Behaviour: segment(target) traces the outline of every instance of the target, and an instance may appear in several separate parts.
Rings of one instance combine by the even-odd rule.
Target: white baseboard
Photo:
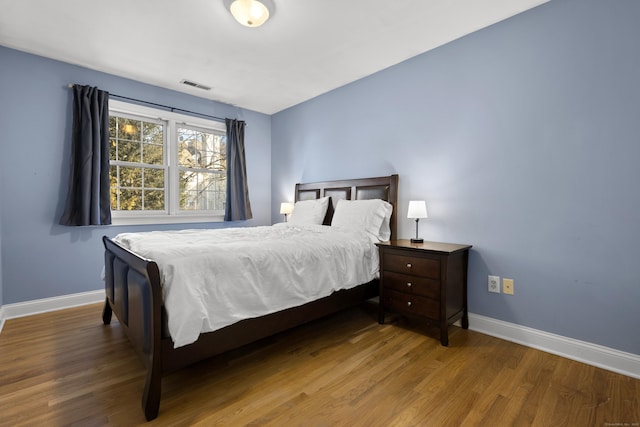
[[[11,304],[0,306],[0,333],[4,325],[5,320],[69,308],[96,303],[103,302],[105,298],[105,294],[104,290],[98,290],[56,297],[35,300]]]
[[[5,321],[4,306],[0,306],[0,332],[1,334]]]
[[[640,379],[640,355],[624,352],[595,344],[577,340],[487,317],[469,313],[469,329],[547,352],[631,377]]]

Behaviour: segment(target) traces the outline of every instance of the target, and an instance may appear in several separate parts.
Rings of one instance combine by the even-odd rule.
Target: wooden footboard
[[[155,262],[141,258],[135,254],[120,246],[106,236],[102,238],[105,248],[105,284],[106,298],[102,321],[108,325],[111,320],[111,312],[115,313],[125,332],[147,369],[147,373],[142,400],[143,411],[147,420],[151,420],[157,417],[161,395],[162,355],[162,329],[161,325],[162,299],[158,266]]]

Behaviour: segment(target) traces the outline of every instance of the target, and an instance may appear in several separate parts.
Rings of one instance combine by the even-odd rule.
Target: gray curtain
[[[226,119],[227,137],[226,145],[227,163],[227,178],[225,215],[224,220],[229,221],[252,219],[252,215],[248,192],[244,143],[244,138],[245,122],[232,119]]]
[[[72,144],[68,193],[64,211],[59,224],[71,226],[102,225],[111,224],[109,166],[109,125],[108,92],[99,90],[96,87],[73,85],[73,115]]]

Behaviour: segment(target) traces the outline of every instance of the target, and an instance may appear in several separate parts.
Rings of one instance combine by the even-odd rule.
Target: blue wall
[[[272,116],[272,217],[276,218],[278,202],[291,199],[294,182],[400,174],[400,214],[405,216],[409,199],[426,199],[430,218],[420,222],[422,236],[430,240],[474,244],[470,259],[469,300],[470,312],[640,355],[639,313],[640,285],[636,246],[640,239],[638,216],[640,209],[640,48],[640,1],[556,0]],[[515,296],[487,293],[487,274],[515,279]],[[400,237],[409,238],[414,231],[412,220],[399,218]]]
[[[263,225],[271,223],[270,190],[270,172],[271,133],[269,116],[102,73],[13,50],[0,46],[0,166],[2,183],[0,187],[0,222],[1,262],[0,303],[7,304],[101,289],[103,285],[100,278],[103,261],[102,235],[113,235],[125,231],[195,227],[217,227],[226,225],[219,223],[164,226],[64,227],[57,224],[63,209],[68,182],[68,160],[70,148],[71,108],[71,91],[66,87],[70,83],[93,85],[113,93],[221,117],[241,118],[247,122],[245,139],[250,194],[254,219],[233,225]]]

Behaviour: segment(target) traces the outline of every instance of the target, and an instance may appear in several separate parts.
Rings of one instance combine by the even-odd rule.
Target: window
[[[226,195],[226,131],[224,123],[192,117],[110,100],[110,182],[112,215],[116,224],[213,221],[222,220]]]
[[[165,212],[165,178],[169,167],[165,162],[165,145],[166,125],[163,121],[138,118],[124,114],[110,113],[110,179],[111,205],[112,213],[116,211],[142,211]]]
[[[179,183],[180,202],[178,207],[182,210],[224,211],[224,207],[226,192],[226,136],[209,130],[185,126],[177,126]]]

